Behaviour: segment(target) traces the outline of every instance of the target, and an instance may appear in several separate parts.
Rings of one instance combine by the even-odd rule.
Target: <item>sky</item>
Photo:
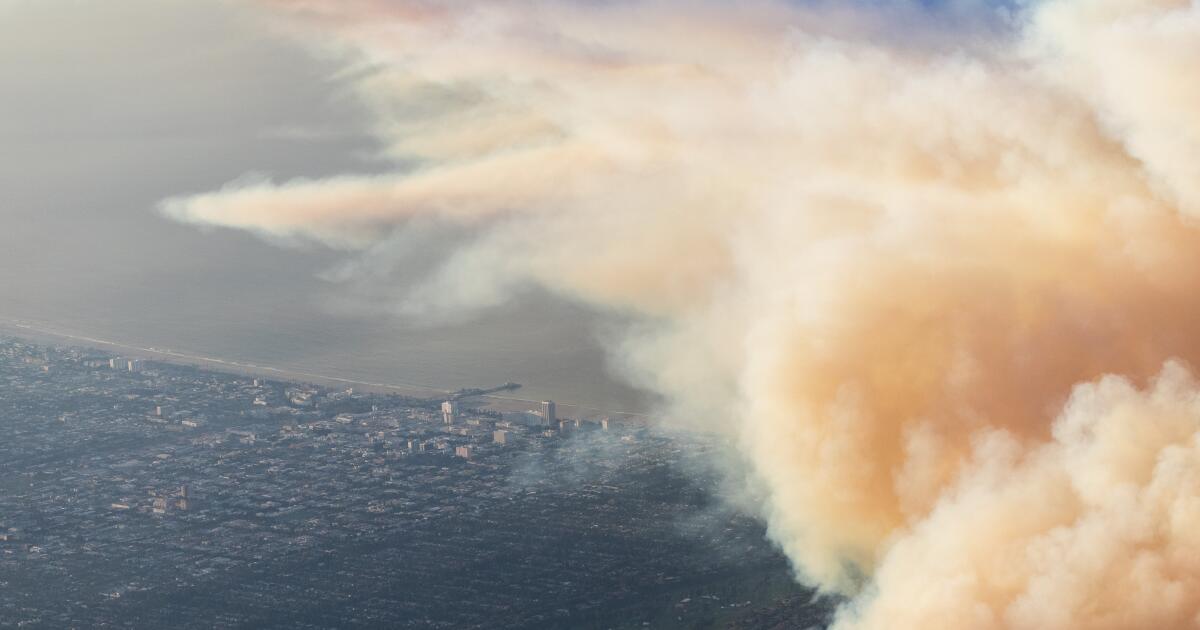
[[[334,284],[349,312],[377,305],[409,322],[464,321],[553,302],[591,315],[547,318],[601,326],[609,369],[657,397],[656,414],[673,426],[718,433],[737,453],[720,462],[739,507],[761,518],[802,581],[846,597],[836,628],[1187,628],[1200,621],[1200,392],[1192,367],[1200,357],[1195,318],[1200,292],[1200,6],[1184,0],[1047,0],[1016,5],[792,2],[503,0],[260,0],[235,5],[254,42],[277,41],[326,81],[305,98],[324,107],[349,107],[356,131],[327,135],[315,120],[283,124],[281,154],[323,152],[284,147],[298,137],[355,142],[366,159],[287,171],[240,163],[189,184],[157,176],[152,205],[156,228],[225,239],[264,261],[315,251],[295,276]],[[51,159],[46,162],[46,187],[72,186]],[[105,189],[126,170],[117,168],[91,180]],[[289,97],[264,118],[287,119]]]

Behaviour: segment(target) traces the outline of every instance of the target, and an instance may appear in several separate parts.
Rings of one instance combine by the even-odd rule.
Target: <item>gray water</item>
[[[36,320],[67,331],[132,344],[364,380],[419,383],[447,389],[521,382],[520,397],[555,399],[614,410],[645,410],[647,398],[608,371],[595,314],[539,293],[516,295],[508,305],[448,324],[430,325],[406,320],[391,313],[404,269],[359,282],[335,283],[320,278],[346,261],[346,255],[316,248],[280,248],[229,230],[204,231],[170,222],[155,212],[157,201],[172,195],[213,189],[250,172],[281,178],[383,170],[365,115],[340,82],[340,61],[315,59],[286,40],[266,38],[229,4],[170,0],[116,0],[100,3],[41,0],[0,6],[0,317]],[[412,244],[414,261],[434,255],[440,243]]]
[[[569,305],[544,299],[535,308],[504,308],[462,325],[428,328],[385,317],[366,317],[356,320],[322,314],[318,309],[280,307],[275,295],[262,295],[255,303],[231,303],[224,287],[202,298],[193,292],[195,303],[162,303],[149,293],[116,301],[49,308],[39,303],[12,310],[20,319],[37,321],[54,331],[94,337],[119,343],[368,382],[422,385],[442,389],[495,386],[510,380],[524,385],[511,395],[535,400],[548,398],[609,411],[647,411],[647,398],[609,372],[604,352],[593,336],[587,313]]]

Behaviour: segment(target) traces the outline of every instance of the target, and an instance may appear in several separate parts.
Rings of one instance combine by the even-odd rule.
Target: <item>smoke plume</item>
[[[371,107],[394,174],[281,182],[238,181],[219,191],[167,200],[163,211],[179,220],[251,230],[267,237],[362,251],[378,247],[415,218],[434,218],[471,234],[408,299],[424,308],[457,309],[491,304],[527,284],[636,319],[617,358],[639,384],[652,386],[673,402],[671,415],[722,432],[738,446],[749,482],[762,491],[760,515],[802,579],[853,597],[838,618],[838,628],[1182,628],[1200,625],[1200,390],[1185,364],[1200,357],[1200,85],[1200,6],[1187,0],[1047,0],[979,20],[939,18],[902,6],[835,8],[785,2],[516,0],[258,0],[274,24],[328,54],[355,56],[358,95]]]

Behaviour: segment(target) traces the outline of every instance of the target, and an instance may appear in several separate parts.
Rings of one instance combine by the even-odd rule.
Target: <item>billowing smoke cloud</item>
[[[996,19],[1004,27],[946,31],[906,10],[801,8],[786,2],[571,1],[259,0],[265,11],[321,49],[354,52],[366,69],[357,89],[377,114],[378,132],[398,166],[394,175],[285,182],[240,182],[213,193],[168,200],[163,209],[178,219],[356,250],[376,247],[413,218],[434,216],[473,234],[410,299],[432,309],[495,303],[520,284],[533,284],[640,320],[618,357],[640,384],[648,383],[675,403],[672,415],[727,433],[738,446],[752,484],[763,491],[761,515],[804,579],[855,597],[838,618],[842,628],[1184,628],[1200,624],[1200,391],[1181,362],[1200,358],[1200,230],[1200,6],[1186,0],[1051,0]],[[897,37],[889,19],[931,36]]]

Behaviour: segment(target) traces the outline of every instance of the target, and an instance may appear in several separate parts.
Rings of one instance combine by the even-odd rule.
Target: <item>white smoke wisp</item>
[[[671,399],[676,416],[724,432],[737,444],[753,484],[765,497],[759,513],[804,580],[856,597],[838,616],[841,628],[1185,628],[1200,624],[1199,389],[1179,362],[1200,359],[1200,229],[1200,6],[1185,0],[1051,0],[1018,11],[1005,30],[920,46],[881,34],[871,9],[802,9],[781,0],[731,2],[520,0],[429,2],[414,0],[258,0],[277,23],[320,48],[354,51],[372,69],[357,85],[392,156],[414,166],[391,175],[234,184],[218,192],[167,200],[163,209],[178,219],[353,250],[372,248],[417,216],[468,226],[477,237],[456,250],[411,298],[433,308],[489,304],[514,284],[535,283],[570,298],[642,319],[618,356],[633,377]]]

